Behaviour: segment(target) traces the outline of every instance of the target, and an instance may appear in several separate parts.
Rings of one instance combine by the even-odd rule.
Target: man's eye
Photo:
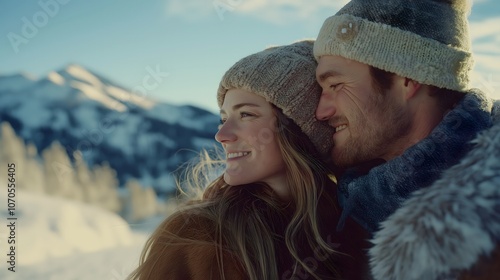
[[[334,90],[336,90],[340,89],[341,85],[342,84],[334,84],[330,85],[330,88]]]

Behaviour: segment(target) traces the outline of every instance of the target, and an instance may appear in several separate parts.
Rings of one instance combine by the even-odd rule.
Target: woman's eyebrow
[[[233,105],[232,108],[233,111],[240,109],[240,108],[245,106],[256,107],[260,107],[260,105],[252,103],[241,103],[239,104]],[[222,113],[226,113],[225,110],[221,109],[220,111],[221,115]]]

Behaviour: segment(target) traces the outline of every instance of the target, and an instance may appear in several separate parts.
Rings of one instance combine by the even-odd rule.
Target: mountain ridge
[[[61,69],[49,72],[46,76],[36,79],[24,74],[0,76],[0,121],[8,121],[17,133],[24,141],[33,143],[40,152],[53,142],[58,140],[66,149],[69,155],[76,150],[80,150],[89,166],[107,161],[117,172],[121,187],[129,179],[136,179],[144,185],[151,185],[158,193],[174,191],[174,184],[172,174],[179,166],[196,156],[196,151],[216,145],[214,138],[219,120],[218,116],[204,109],[190,105],[173,105],[140,96],[106,78],[87,69],[80,65],[72,63]]]

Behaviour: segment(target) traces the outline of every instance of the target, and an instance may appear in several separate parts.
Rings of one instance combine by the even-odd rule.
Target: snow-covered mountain
[[[136,178],[145,186],[152,186],[159,192],[169,192],[174,188],[171,172],[190,159],[202,148],[211,148],[216,144],[214,139],[219,117],[208,111],[192,106],[174,106],[137,95],[113,82],[79,65],[72,64],[61,70],[52,72],[39,80],[24,74],[8,76],[0,76],[0,122],[7,121],[25,141],[34,143],[39,152],[56,140],[64,146],[70,156],[77,150],[82,152],[85,160],[90,166],[107,162],[117,171],[121,186],[130,178]]]

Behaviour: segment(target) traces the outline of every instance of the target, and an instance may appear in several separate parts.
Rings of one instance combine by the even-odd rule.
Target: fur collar
[[[372,273],[375,279],[394,280],[403,279],[407,280],[418,279],[455,279],[459,271],[470,269],[478,260],[481,255],[488,255],[494,250],[496,243],[500,242],[500,101],[497,101],[492,111],[494,126],[480,134],[473,142],[475,146],[460,163],[445,171],[440,179],[429,187],[414,192],[408,200],[403,203],[402,207],[381,224],[381,229],[375,235],[372,241],[375,245],[369,251]]]

